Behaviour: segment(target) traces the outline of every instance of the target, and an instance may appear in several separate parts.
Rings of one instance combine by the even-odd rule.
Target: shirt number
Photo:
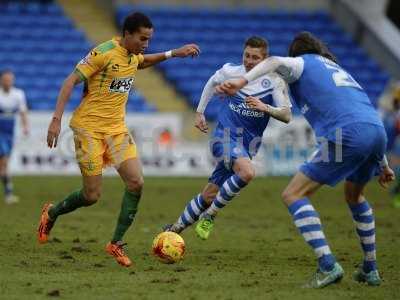
[[[328,69],[330,69],[334,70],[334,73],[332,74],[332,78],[335,83],[336,86],[341,87],[352,87],[357,88],[362,90],[362,87],[356,82],[352,76],[345,71],[339,67],[327,64],[325,64]]]

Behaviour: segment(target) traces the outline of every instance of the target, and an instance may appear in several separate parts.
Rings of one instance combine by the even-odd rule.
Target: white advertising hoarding
[[[189,143],[180,140],[182,128],[182,116],[177,113],[153,113],[151,114],[128,114],[126,120],[128,127],[135,139],[146,176],[209,176],[213,169],[215,163],[210,154],[208,142],[197,142]],[[50,112],[33,112],[29,114],[30,132],[28,137],[23,136],[17,121],[16,136],[13,153],[11,158],[10,171],[15,175],[76,175],[80,174],[75,158],[74,147],[72,132],[68,126],[70,114],[64,115],[58,146],[54,149],[49,149],[46,144],[47,127],[52,116]],[[288,125],[271,120],[263,138],[263,143],[257,156],[254,160],[258,175],[291,175],[305,159],[310,152],[309,145],[313,143],[313,136],[305,122],[302,118],[296,118]],[[160,134],[167,129],[173,138],[172,142],[166,145],[159,142]],[[112,167],[104,170],[104,175],[111,175],[116,174]]]

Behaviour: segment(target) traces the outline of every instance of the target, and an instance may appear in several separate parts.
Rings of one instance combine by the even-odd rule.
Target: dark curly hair
[[[138,31],[140,27],[151,28],[153,28],[153,25],[149,17],[144,14],[139,12],[134,12],[136,13],[132,13],[126,17],[123,23],[122,32],[122,33],[124,37],[126,30],[130,33],[132,33]]]
[[[326,44],[309,32],[301,32],[295,36],[292,42],[289,47],[289,51],[288,56],[294,57],[306,54],[317,54],[322,56],[336,63],[338,62],[336,57],[333,54],[328,48]]]

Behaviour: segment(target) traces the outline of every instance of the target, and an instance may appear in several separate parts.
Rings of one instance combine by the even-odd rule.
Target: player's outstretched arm
[[[246,85],[251,81],[255,79],[268,73],[274,72],[278,67],[279,65],[275,57],[269,57],[261,62],[257,65],[250,71],[243,76],[236,79],[231,79],[224,82],[216,88],[218,93],[224,93],[229,95],[233,95]]]
[[[304,63],[303,59],[299,57],[283,57],[271,56],[261,62],[257,65],[251,70],[242,77],[235,79],[227,80],[217,87],[217,92],[224,93],[229,95],[233,95],[239,90],[244,87],[247,83],[256,79],[264,75],[275,72],[279,73],[289,84],[297,80],[301,75],[303,71]]]
[[[178,57],[183,58],[188,56],[195,57],[199,55],[200,51],[200,49],[198,45],[194,44],[188,44],[176,49],[170,50],[163,53],[148,54],[144,55],[144,61],[139,65],[139,69],[143,69],[154,65],[170,58],[174,57]]]
[[[218,82],[218,77],[221,77],[221,70],[218,70],[214,75],[210,77],[203,89],[200,100],[198,106],[196,110],[195,124],[194,126],[204,133],[208,133],[208,125],[204,115],[204,112],[209,102],[216,91],[215,88],[217,86]]]
[[[82,80],[80,76],[73,71],[64,81],[58,96],[56,107],[51,121],[48,129],[47,140],[48,147],[51,148],[56,147],[61,128],[61,122],[62,116],[64,112],[65,106],[70,98],[73,89],[75,85],[79,84]]]
[[[248,81],[245,78],[241,77],[240,78],[227,80],[216,87],[216,92],[220,94],[225,94],[233,96],[234,95],[242,88],[246,85],[247,85]]]
[[[263,103],[259,98],[251,96],[247,96],[245,100],[249,108],[264,112],[268,114],[272,117],[276,119],[285,123],[289,123],[291,119],[292,113],[291,115],[291,110],[289,106],[276,107]]]

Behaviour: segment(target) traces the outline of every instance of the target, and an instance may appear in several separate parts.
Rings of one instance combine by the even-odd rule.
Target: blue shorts
[[[9,156],[10,156],[12,150],[13,144],[13,136],[9,135],[0,134],[0,157]]]
[[[211,153],[217,162],[217,164],[212,174],[209,178],[209,182],[221,187],[224,182],[230,177],[235,174],[232,169],[234,161],[239,157],[243,157],[251,159],[249,152],[241,145],[234,140],[232,139],[224,143],[220,141],[210,142]]]
[[[300,167],[300,171],[312,180],[322,184],[333,186],[344,179],[359,184],[365,184],[375,176],[379,174],[379,165],[382,160],[386,150],[387,138],[384,128],[376,125],[361,123],[342,128],[342,142],[341,144],[330,141],[321,144],[310,160],[305,163]]]

